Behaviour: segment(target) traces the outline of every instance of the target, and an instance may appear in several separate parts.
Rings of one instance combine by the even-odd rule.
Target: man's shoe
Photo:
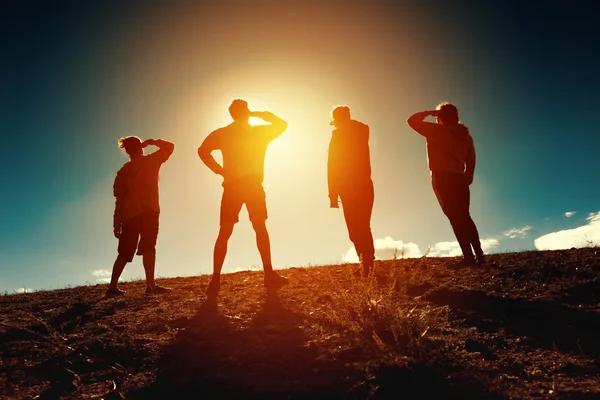
[[[365,277],[369,277],[369,276],[371,273],[372,267],[359,267],[353,271],[353,275],[358,278]]]
[[[207,299],[212,300],[216,299],[218,295],[220,288],[220,279],[216,279],[212,278],[207,288],[206,293]]]
[[[155,285],[154,288],[147,287],[146,290],[146,295],[163,294],[171,292],[172,290],[171,288],[163,287],[164,286]]]
[[[123,296],[125,293],[125,291],[123,291],[118,288],[112,289],[110,288],[106,290],[105,297],[114,297]]]
[[[486,264],[486,259],[484,255],[482,254],[476,258],[476,264],[480,266],[482,266]]]
[[[474,259],[464,259],[456,263],[450,265],[449,268],[454,269],[459,269],[463,268],[472,267],[476,265],[476,263]]]
[[[288,279],[279,275],[275,272],[271,272],[265,273],[264,280],[264,284],[266,288],[273,289],[279,288],[287,284],[288,284]]]

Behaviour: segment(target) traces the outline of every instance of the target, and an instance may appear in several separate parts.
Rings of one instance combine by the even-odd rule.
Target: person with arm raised
[[[250,111],[246,100],[234,99],[229,107],[233,122],[210,133],[198,149],[198,156],[207,167],[216,174],[223,177],[223,192],[220,213],[220,229],[215,243],[213,257],[213,275],[207,289],[207,299],[215,300],[220,290],[220,277],[227,251],[228,242],[233,232],[234,225],[239,221],[239,212],[245,203],[256,237],[256,241],[263,265],[264,273],[264,284],[267,289],[278,289],[288,281],[273,270],[271,258],[270,238],[266,227],[266,221],[268,217],[265,192],[263,186],[265,156],[269,143],[284,132],[289,124],[269,111]],[[259,117],[270,124],[254,126],[249,124],[249,117]],[[222,151],[223,165],[219,164],[211,154],[217,150]]]
[[[436,110],[423,111],[415,113],[407,119],[408,126],[426,138],[426,144],[428,164],[430,170],[432,186],[437,199],[444,213],[449,220],[464,257],[457,266],[467,266],[476,264],[483,265],[485,261],[477,228],[470,214],[470,186],[473,182],[476,158],[474,144],[468,128],[460,122],[456,106],[447,102],[439,104]],[[436,123],[423,121],[429,116],[435,117]]]
[[[113,193],[116,199],[113,220],[113,234],[118,240],[118,255],[113,266],[111,280],[106,295],[108,297],[119,296],[125,293],[118,288],[118,281],[127,263],[133,261],[134,255],[141,255],[146,277],[146,294],[158,294],[167,292],[171,289],[155,284],[155,277],[156,244],[158,235],[160,207],[159,202],[159,171],[163,163],[169,159],[174,150],[174,143],[161,139],[149,139],[142,142],[138,137],[134,136],[120,138],[118,145],[131,159],[120,168],[117,174],[113,186]],[[150,145],[157,146],[158,150],[145,156],[144,149]]]

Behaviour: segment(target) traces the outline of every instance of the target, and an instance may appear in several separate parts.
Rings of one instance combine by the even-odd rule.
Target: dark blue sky
[[[414,175],[425,175],[423,143],[407,129],[404,120],[413,112],[428,108],[445,99],[455,102],[474,137],[478,153],[473,213],[486,237],[499,237],[508,229],[530,226],[529,236],[497,245],[495,251],[533,248],[536,236],[587,225],[586,216],[600,210],[598,109],[600,89],[597,20],[593,1],[574,1],[558,6],[534,6],[528,2],[432,1],[397,4],[393,2],[307,2],[293,8],[262,1],[241,7],[238,2],[156,2],[4,1],[0,11],[2,44],[0,114],[3,149],[0,207],[0,291],[27,285],[37,287],[86,282],[89,270],[73,272],[88,257],[112,260],[115,245],[97,233],[110,230],[112,176],[124,160],[114,146],[122,134],[159,135],[172,119],[174,104],[184,104],[189,84],[209,85],[234,57],[225,48],[236,48],[236,39],[256,48],[257,59],[279,28],[269,19],[272,12],[293,21],[323,13],[323,25],[311,24],[312,34],[299,28],[287,46],[302,48],[305,63],[314,58],[315,72],[336,65],[353,82],[347,85],[362,99],[371,127],[385,126],[385,134],[374,135],[371,142],[375,170],[399,168],[406,151],[414,154]],[[389,175],[381,173],[376,185],[380,187],[379,235],[418,243],[423,251],[426,243],[444,240],[430,233],[434,225],[447,223],[439,218],[409,239],[405,230],[394,231],[394,196],[409,198],[412,193],[397,187]],[[220,42],[225,33],[202,28],[212,13],[222,12],[235,18],[257,18],[255,29]],[[373,48],[338,40],[364,29],[384,36],[380,57],[390,63],[372,64],[361,57]],[[203,34],[186,38],[195,45],[160,42],[177,30],[179,18]],[[99,205],[97,218],[81,224],[80,203]],[[429,196],[426,182],[414,191]],[[207,132],[201,132],[188,143],[198,143]],[[307,37],[321,32],[317,45]],[[76,260],[64,261],[69,253],[80,254]],[[404,137],[403,148],[396,146],[396,137]],[[158,59],[170,68],[150,65]],[[374,81],[386,74],[386,86]],[[48,269],[60,276],[52,282]],[[257,34],[255,43],[243,36]],[[132,46],[147,36],[144,46]],[[569,219],[563,215],[569,211],[578,213]],[[212,247],[212,229],[206,239]],[[167,25],[172,31],[156,33]],[[324,258],[315,254],[315,263]],[[398,65],[403,71],[393,74]]]

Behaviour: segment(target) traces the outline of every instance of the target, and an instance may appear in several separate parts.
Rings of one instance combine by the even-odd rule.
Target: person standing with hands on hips
[[[232,234],[234,226],[239,220],[239,213],[245,203],[256,237],[256,241],[263,265],[264,273],[264,284],[267,289],[277,289],[289,282],[272,269],[270,240],[266,225],[268,215],[265,192],[263,186],[265,156],[269,144],[286,130],[289,124],[269,111],[250,111],[246,100],[234,99],[229,107],[229,112],[233,120],[230,124],[214,131],[209,134],[198,149],[198,154],[203,163],[216,174],[223,176],[223,192],[220,213],[220,229],[214,246],[213,263],[213,274],[206,293],[209,300],[215,300],[220,290],[220,277],[227,250],[228,241]],[[249,117],[261,118],[270,124],[253,126],[249,124]],[[219,164],[211,154],[216,150],[222,151],[223,165]]]

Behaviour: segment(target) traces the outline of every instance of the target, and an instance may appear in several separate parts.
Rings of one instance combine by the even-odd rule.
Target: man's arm
[[[214,131],[207,136],[201,145],[198,149],[198,155],[205,165],[210,169],[216,174],[223,176],[224,172],[223,168],[215,159],[212,155],[212,152],[220,148],[219,138],[218,131]]]
[[[120,238],[122,222],[121,219],[122,210],[121,199],[117,198],[116,197],[113,219],[113,231],[114,235],[116,238]]]
[[[148,139],[142,142],[142,148],[152,145],[158,147],[157,151],[152,153],[151,156],[158,158],[163,162],[167,161],[172,154],[174,150],[174,143],[166,140],[160,139]]]
[[[442,129],[443,129],[441,125],[434,123],[429,122],[425,122],[424,119],[429,116],[437,116],[438,111],[434,110],[425,111],[417,112],[407,119],[407,124],[414,130],[418,133],[427,138],[440,134]]]
[[[327,172],[328,184],[328,190],[330,201],[330,208],[340,208],[338,203],[339,197],[338,180],[337,178],[339,166],[339,158],[338,149],[335,142],[333,137],[330,142],[328,154]]]
[[[466,158],[465,163],[465,174],[467,181],[469,185],[473,182],[474,177],[474,173],[476,162],[476,154],[474,146],[472,140],[468,149]]]
[[[115,203],[115,207],[113,217],[113,232],[115,237],[118,238],[120,237],[122,224],[122,204],[126,189],[123,174],[123,169],[118,171],[118,172],[113,185],[113,194],[116,198]]]
[[[282,134],[288,127],[288,123],[274,114],[270,112],[266,111],[251,111],[250,114],[251,117],[256,117],[262,119],[271,124],[268,127],[267,133],[269,141],[273,140]]]

